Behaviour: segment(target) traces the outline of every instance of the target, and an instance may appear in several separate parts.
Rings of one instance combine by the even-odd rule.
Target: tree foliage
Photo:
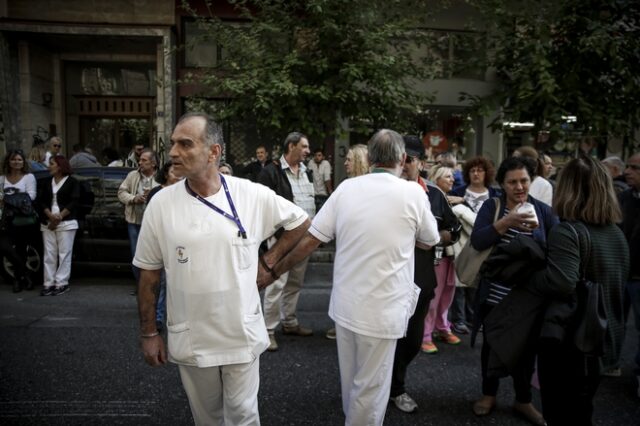
[[[203,38],[217,42],[224,53],[221,60],[213,67],[193,73],[190,77],[205,89],[198,95],[231,99],[217,112],[220,118],[233,120],[254,119],[263,137],[297,129],[319,137],[334,134],[337,116],[349,118],[352,125],[374,127],[385,125],[401,126],[404,121],[430,100],[428,95],[414,90],[414,82],[432,77],[438,63],[427,54],[415,55],[428,42],[429,34],[419,30],[433,7],[419,0],[229,0],[242,21],[232,22],[218,18],[215,3],[208,2],[210,12],[205,16],[196,13],[185,3],[204,32]]]
[[[486,110],[501,108],[504,112],[503,120],[516,121],[533,121],[537,128],[559,133],[567,129],[565,116],[577,116],[576,127],[584,132],[595,135],[628,135],[640,125],[640,75],[638,68],[640,61],[640,3],[635,0],[466,0],[479,10],[486,32],[485,40],[490,56],[482,59],[482,65],[492,67],[497,71],[499,86],[491,95],[475,99],[477,106]],[[497,128],[502,124],[500,120],[493,123]]]

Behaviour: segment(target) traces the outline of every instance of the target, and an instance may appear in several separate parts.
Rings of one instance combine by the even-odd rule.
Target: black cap
[[[408,135],[403,137],[405,145],[405,152],[408,156],[420,158],[424,156],[425,151],[424,146],[418,136],[412,135]]]

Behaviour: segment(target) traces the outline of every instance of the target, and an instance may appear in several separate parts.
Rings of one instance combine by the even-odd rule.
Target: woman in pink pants
[[[435,295],[430,304],[429,310],[425,319],[425,323],[422,347],[422,351],[431,354],[437,353],[438,349],[432,341],[436,339],[455,345],[460,343],[460,339],[451,332],[450,324],[447,318],[449,308],[453,300],[455,292],[455,276],[453,250],[449,247],[444,248],[436,247],[435,271],[437,283]],[[451,190],[454,182],[453,169],[435,165],[430,172],[429,179],[441,190],[446,194]]]

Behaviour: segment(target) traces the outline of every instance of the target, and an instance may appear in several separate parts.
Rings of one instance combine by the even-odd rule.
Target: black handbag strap
[[[591,254],[591,244],[590,235],[588,229],[580,222],[576,222],[575,225],[569,222],[567,222],[575,234],[578,239],[579,247],[581,255],[581,264],[580,271],[582,280],[586,280],[586,276],[587,268]],[[579,232],[578,227],[583,229],[584,232]]]

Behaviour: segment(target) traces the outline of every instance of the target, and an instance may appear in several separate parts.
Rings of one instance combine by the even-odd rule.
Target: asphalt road
[[[0,285],[0,425],[188,425],[193,423],[175,365],[154,369],[145,364],[139,352],[136,301],[129,293],[133,283],[124,277],[85,277],[73,280],[71,292],[57,297],[40,297],[36,291],[13,294],[9,286]],[[343,425],[335,342],[324,338],[324,331],[332,326],[324,308],[300,311],[301,324],[314,328],[314,336],[305,338],[277,335],[281,349],[277,352],[264,354],[261,358],[260,412],[263,425]],[[489,417],[480,419],[473,416],[470,405],[480,394],[479,347],[470,348],[465,336],[460,346],[441,346],[438,355],[420,354],[408,371],[408,390],[420,406],[418,413],[407,415],[389,405],[385,425],[527,425],[525,421],[515,417],[509,408],[513,398],[510,380],[504,380],[500,390],[498,409]],[[630,324],[625,345],[622,378],[604,378],[597,396],[595,422],[600,425],[640,425],[640,401],[635,395],[635,378],[631,375],[633,354],[637,343]],[[535,391],[535,403],[539,405],[539,398]]]

